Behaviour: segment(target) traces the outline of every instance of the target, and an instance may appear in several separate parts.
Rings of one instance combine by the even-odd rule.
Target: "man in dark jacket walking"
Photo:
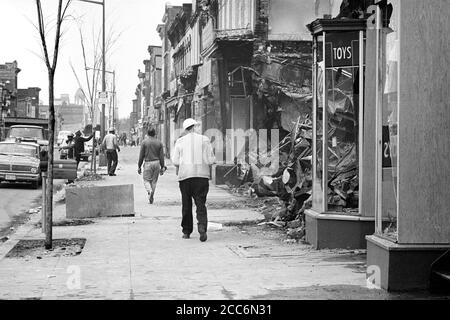
[[[77,163],[77,169],[81,158],[81,155],[84,151],[84,143],[92,139],[94,135],[94,133],[90,135],[90,136],[86,138],[81,136],[82,132],[79,130],[75,133],[74,144],[74,153],[75,159]]]

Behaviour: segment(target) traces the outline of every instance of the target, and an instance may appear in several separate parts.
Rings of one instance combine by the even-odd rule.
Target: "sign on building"
[[[359,32],[347,32],[345,33],[330,33],[325,35],[325,58],[326,68],[347,67],[355,67],[359,66]]]

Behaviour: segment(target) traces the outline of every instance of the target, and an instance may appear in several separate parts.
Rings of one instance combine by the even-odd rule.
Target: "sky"
[[[143,60],[148,59],[149,55],[147,49],[148,45],[161,45],[161,41],[156,31],[157,25],[161,23],[166,2],[175,5],[193,2],[189,0],[106,0],[106,35],[112,34],[117,40],[112,49],[107,56],[106,70],[116,72],[116,82],[117,102],[120,118],[127,117],[132,110],[132,101],[135,97],[135,90],[139,80],[137,76],[139,69],[144,70]],[[16,60],[21,71],[18,76],[18,88],[41,87],[40,98],[44,103],[48,105],[48,85],[47,70],[41,54],[41,45],[37,28],[37,13],[35,0],[0,0],[0,64]],[[75,93],[79,86],[70,65],[71,63],[81,79],[85,76],[80,41],[79,28],[80,24],[86,41],[86,51],[92,52],[94,35],[100,34],[102,26],[102,6],[73,0],[69,9],[70,18],[64,22],[63,28],[65,32],[61,44],[55,80],[55,97],[65,94],[69,94],[72,102]],[[50,24],[55,17],[57,6],[57,0],[42,0],[44,15]],[[49,35],[50,39],[54,37],[54,30],[49,28]]]

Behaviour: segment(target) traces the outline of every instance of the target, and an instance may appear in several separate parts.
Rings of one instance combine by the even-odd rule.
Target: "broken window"
[[[359,168],[358,145],[358,127],[359,75],[358,68],[352,68],[337,68],[327,69],[327,88],[328,92],[327,101],[327,109],[328,151],[328,211],[337,212],[349,212],[353,211],[358,212]]]
[[[322,53],[323,49],[322,36],[318,37],[316,73],[316,91],[317,103],[315,111],[316,115],[315,133],[316,145],[316,156],[314,184],[313,190],[314,196],[313,206],[316,210],[340,213],[359,213],[359,85],[359,66],[345,67],[325,68]],[[326,92],[326,103],[324,100],[325,94]],[[326,143],[322,140],[326,137]],[[326,180],[324,185],[324,177]]]

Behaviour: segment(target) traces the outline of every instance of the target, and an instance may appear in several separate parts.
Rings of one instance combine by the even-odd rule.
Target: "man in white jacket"
[[[198,231],[200,235],[200,241],[207,241],[207,210],[205,205],[207,196],[209,189],[210,167],[216,161],[213,153],[211,144],[208,137],[194,132],[194,128],[197,123],[194,119],[188,118],[183,123],[184,135],[177,140],[172,156],[172,162],[177,168],[179,185],[182,197],[182,220],[181,224],[184,239],[189,239],[190,235],[193,231],[192,198],[194,200],[197,210]]]

